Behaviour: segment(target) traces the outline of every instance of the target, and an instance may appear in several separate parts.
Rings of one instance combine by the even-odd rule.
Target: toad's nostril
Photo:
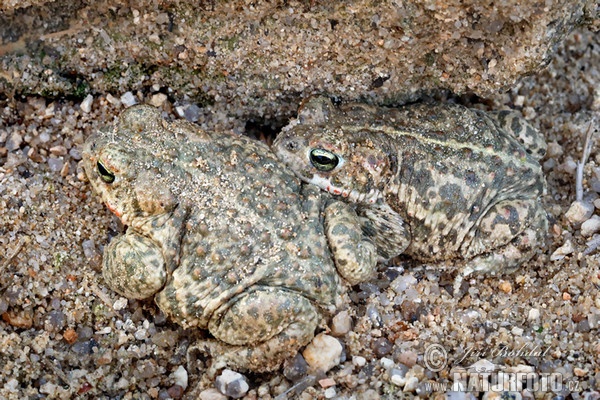
[[[296,141],[292,140],[288,140],[285,145],[286,149],[289,151],[294,152],[298,150],[298,145]]]

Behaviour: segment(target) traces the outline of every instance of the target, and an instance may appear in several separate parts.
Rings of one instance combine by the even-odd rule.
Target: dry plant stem
[[[583,169],[586,162],[590,154],[592,145],[592,123],[590,122],[586,133],[586,137],[583,151],[582,155],[581,160],[577,165],[576,182],[576,201],[581,201],[583,198]]]

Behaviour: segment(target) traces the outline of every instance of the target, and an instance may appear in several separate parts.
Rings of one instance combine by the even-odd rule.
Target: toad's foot
[[[208,328],[211,334],[222,343],[210,341],[198,348],[212,357],[209,373],[214,374],[226,366],[245,371],[266,372],[279,368],[283,361],[295,355],[299,349],[311,341],[318,323],[318,314],[312,303],[305,297],[282,288],[261,287],[248,293],[243,293],[219,309],[210,321]]]
[[[325,210],[325,228],[336,266],[340,275],[352,285],[369,280],[374,275],[378,259],[377,248],[371,241],[364,239],[361,222],[355,211],[347,204],[342,202],[336,201],[327,206]]]
[[[476,236],[479,246],[487,245],[495,251],[478,255],[466,262],[457,276],[454,283],[454,292],[456,296],[464,278],[474,272],[491,273],[511,273],[522,264],[532,258],[545,241],[548,228],[547,216],[544,210],[536,205],[535,200],[521,200],[501,203],[495,206],[488,215],[488,221],[483,220],[481,227],[488,227],[487,235],[484,240],[480,235],[484,232],[481,228]],[[524,212],[530,217],[526,219],[531,223],[504,246],[494,247],[502,239],[502,231],[507,238],[512,235],[506,224],[499,223],[502,215],[509,215],[516,213],[522,216]]]

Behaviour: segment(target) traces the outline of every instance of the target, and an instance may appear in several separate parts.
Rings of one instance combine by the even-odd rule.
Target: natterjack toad
[[[362,219],[363,231],[370,237],[384,259],[404,254],[425,262],[447,262],[463,267],[462,277],[474,271],[492,272],[497,271],[508,272],[530,258],[544,241],[547,230],[547,218],[540,198],[545,189],[545,180],[538,160],[544,156],[546,145],[539,133],[515,113],[503,111],[489,114],[454,104],[417,104],[396,108],[373,107],[362,104],[347,104],[337,108],[325,97],[315,97],[308,100],[301,108],[297,119],[291,122],[276,139],[273,146],[278,156],[305,181],[341,197],[355,206]]]
[[[92,185],[110,209],[128,228],[124,235],[113,239],[104,249],[103,274],[107,284],[125,297],[143,299],[154,295],[158,307],[182,326],[207,329],[219,341],[216,346],[211,346],[216,367],[227,365],[244,370],[264,371],[273,369],[311,340],[321,316],[332,312],[339,306],[343,287],[333,262],[322,221],[323,192],[308,185],[301,191],[300,181],[278,161],[265,144],[234,134],[205,132],[187,121],[165,122],[156,108],[148,106],[135,106],[123,112],[114,128],[94,134],[85,143],[83,154],[85,171]],[[332,203],[325,212],[329,237],[334,242],[349,236],[355,238],[354,249],[333,249],[346,269],[341,273],[356,282],[366,277],[376,262],[375,249],[361,243],[363,234],[352,225],[345,229],[348,214],[344,204]]]

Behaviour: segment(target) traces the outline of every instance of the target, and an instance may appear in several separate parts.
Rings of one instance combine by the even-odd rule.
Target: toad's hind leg
[[[318,314],[313,304],[306,298],[301,295],[281,288],[260,287],[256,290],[239,295],[218,310],[209,322],[208,329],[215,338],[227,344],[213,343],[206,349],[214,359],[210,369],[213,373],[226,366],[230,366],[242,370],[261,372],[273,370],[279,367],[282,361],[295,355],[297,351],[311,341],[318,323]]]
[[[509,273],[534,256],[537,250],[544,247],[548,228],[547,216],[537,199],[516,200],[512,199],[501,202],[492,207],[481,220],[470,241],[465,241],[463,253],[468,260],[464,265],[454,283],[454,292],[457,293],[464,277],[476,271],[487,273]]]

